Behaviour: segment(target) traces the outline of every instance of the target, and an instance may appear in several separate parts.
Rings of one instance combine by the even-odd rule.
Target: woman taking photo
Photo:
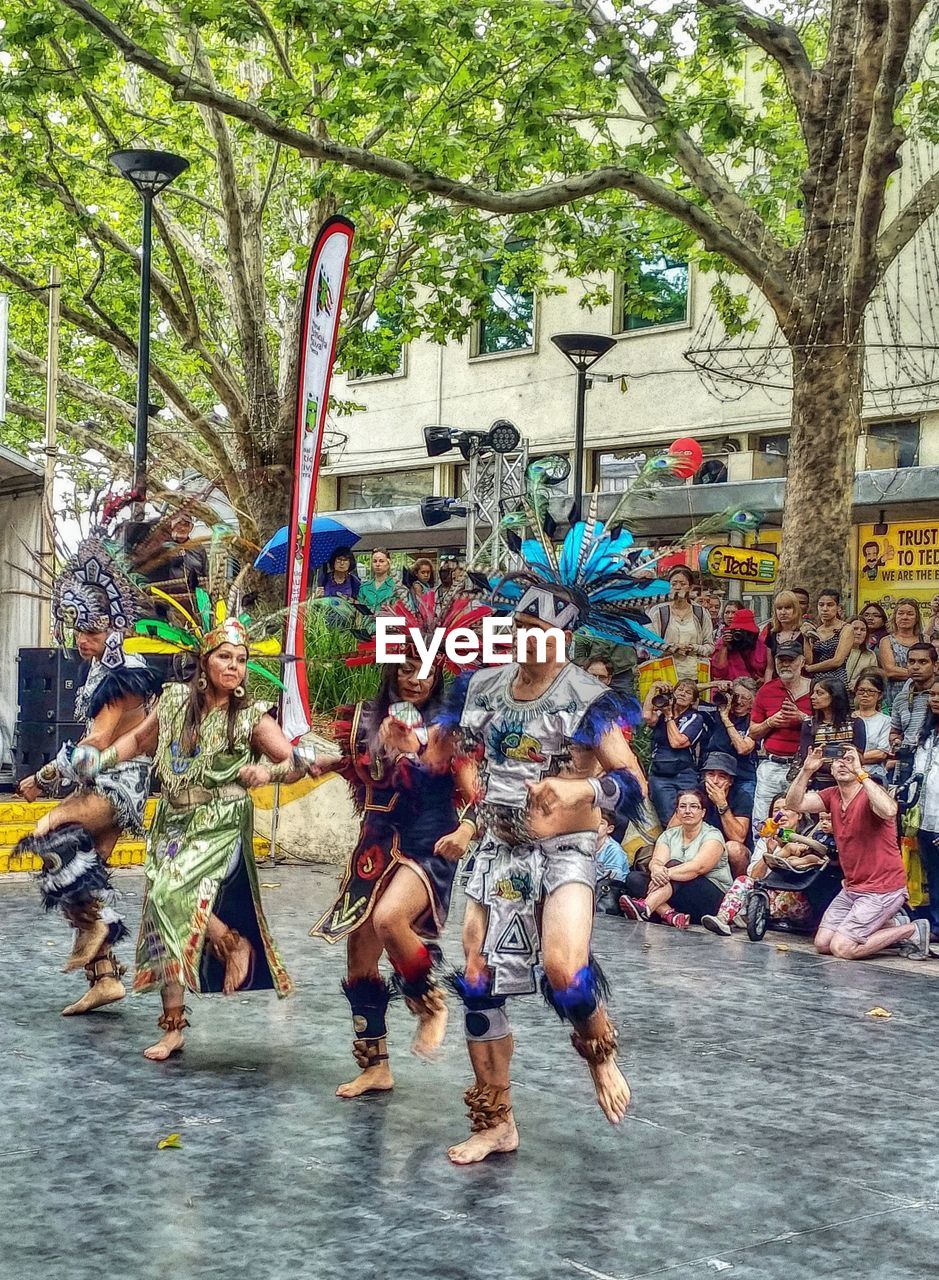
[[[877,660],[869,645],[869,628],[862,616],[857,616],[850,621],[853,638],[852,646],[846,661],[846,683],[849,690],[853,690],[859,678],[868,671],[876,667]]]
[[[805,625],[804,630],[809,648],[808,658],[803,671],[814,680],[823,675],[840,680],[846,686],[846,663],[854,642],[854,634],[849,624],[844,621],[841,609],[840,593],[831,588],[820,593],[816,605],[817,625]]]
[[[879,648],[879,664],[887,678],[888,698],[891,703],[909,676],[907,661],[910,646],[922,640],[920,613],[918,603],[910,598],[900,598],[894,608],[888,634],[881,640]]]
[[[886,785],[886,762],[890,753],[889,737],[891,724],[890,717],[883,712],[882,708],[885,686],[884,677],[877,670],[871,670],[861,675],[854,687],[854,702],[855,716],[863,726],[865,734],[864,750],[860,752],[862,760],[871,776],[882,785]]]
[[[812,719],[804,721],[797,758],[799,763],[804,761],[813,747],[821,747],[826,761],[811,779],[811,790],[818,790],[835,785],[830,766],[831,750],[843,754],[843,747],[854,745],[860,755],[865,748],[866,736],[862,723],[853,717],[846,687],[838,677],[822,676],[813,685],[809,696],[813,711]]]
[[[677,824],[664,830],[657,838],[647,873],[637,870],[631,871],[626,879],[627,893],[619,899],[623,914],[634,920],[647,921],[656,916],[665,923],[679,929],[687,929],[692,922],[698,923],[704,915],[716,913],[733,881],[722,834],[716,828],[705,823],[705,800],[699,791],[692,789],[679,792],[675,813]]]
[[[280,998],[289,994],[293,985],[276,950],[261,905],[253,846],[253,805],[239,773],[262,753],[277,762],[291,759],[292,746],[263,703],[250,701],[245,688],[248,640],[244,625],[231,618],[202,637],[195,675],[188,684],[167,684],[157,706],[139,726],[89,763],[91,774],[142,754],[151,755],[163,789],[148,839],[145,894],[136,956],[135,993],[160,989],[164,1013],[157,1022],[164,1034],[144,1055],[160,1062],[183,1049],[186,1020],[184,992],[232,994],[242,990],[274,990]]]
[[[777,648],[780,643],[798,643],[802,645],[808,661],[808,648],[801,630],[802,618],[802,609],[799,597],[792,591],[782,591],[773,600],[773,618],[760,635],[768,650],[765,669],[762,676],[763,684],[776,677],[775,658]]]
[[[670,595],[669,603],[655,606],[649,609],[650,627],[664,640],[667,652],[673,657],[676,673],[680,680],[698,681],[698,659],[708,659],[713,651],[714,638],[712,618],[703,606],[692,601],[691,594],[695,584],[691,571],[683,567],[676,567],[669,573]]]
[[[654,683],[646,696],[643,706],[643,720],[652,729],[652,757],[649,775],[649,784],[653,806],[662,825],[666,826],[673,814],[679,793],[700,784],[694,749],[705,729],[704,715],[697,709],[698,694],[696,685],[691,680],[680,680],[673,690],[667,683]]]

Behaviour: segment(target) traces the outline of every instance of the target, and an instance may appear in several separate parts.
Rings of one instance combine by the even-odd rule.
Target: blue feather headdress
[[[527,567],[502,577],[493,588],[493,607],[531,614],[550,624],[615,643],[640,644],[655,650],[663,649],[663,639],[646,625],[649,620],[643,607],[669,595],[669,583],[654,576],[651,566],[643,568],[651,555],[644,549],[634,547],[631,532],[621,528],[612,533],[596,518],[597,498],[595,493],[586,519],[571,527],[558,553],[537,507],[525,502],[527,522],[534,536],[513,540]]]

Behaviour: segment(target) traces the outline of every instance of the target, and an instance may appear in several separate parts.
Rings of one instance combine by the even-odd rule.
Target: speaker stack
[[[66,740],[77,742],[85,733],[85,724],[75,720],[74,708],[75,696],[87,673],[87,664],[80,659],[76,651],[50,648],[20,648],[18,656],[18,696],[19,712],[13,751],[16,776],[18,780],[35,772],[41,765],[54,756]]]

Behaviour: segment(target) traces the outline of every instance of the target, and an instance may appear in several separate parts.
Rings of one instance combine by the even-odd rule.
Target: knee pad
[[[596,1012],[609,989],[605,976],[598,963],[591,957],[589,963],[577,972],[568,986],[562,989],[556,989],[549,983],[546,975],[542,975],[541,988],[546,1002],[553,1008],[560,1018],[576,1025],[584,1023]]]
[[[499,1040],[512,1034],[509,1020],[505,1012],[504,1005],[500,1003],[497,1007],[483,1009],[479,1008],[475,1009],[466,1008],[464,1012],[465,1035],[467,1042],[485,1042]]]

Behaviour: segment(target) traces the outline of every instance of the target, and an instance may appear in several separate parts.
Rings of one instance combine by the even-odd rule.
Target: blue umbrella
[[[326,563],[337,549],[353,547],[360,539],[360,535],[354,533],[339,522],[327,516],[315,516],[312,525],[312,537],[310,555],[310,567],[317,567]],[[264,574],[273,575],[285,573],[290,540],[288,527],[284,526],[271,537],[254,562],[254,567]]]

